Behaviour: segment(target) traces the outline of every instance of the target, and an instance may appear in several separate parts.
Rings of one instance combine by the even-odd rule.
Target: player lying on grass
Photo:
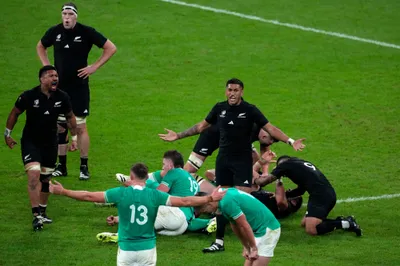
[[[196,197],[198,196],[180,197],[172,196],[164,192],[158,190],[146,188],[145,183],[148,176],[148,167],[140,162],[132,166],[130,173],[130,186],[124,187],[113,188],[106,191],[94,192],[69,190],[64,188],[60,183],[56,182],[50,184],[50,192],[57,195],[61,195],[82,201],[115,203],[117,207],[120,220],[118,231],[120,236],[118,242],[119,248],[117,258],[117,265],[156,265],[156,236],[154,231],[157,213],[160,206],[188,207],[204,205],[209,202],[221,200],[226,192],[216,190],[209,196]]]
[[[228,188],[225,196],[220,202],[208,203],[202,206],[196,208],[196,212],[201,213],[219,213],[225,216],[229,221],[233,231],[238,237],[242,243],[243,247],[243,252],[242,254],[245,259],[244,266],[255,266],[268,265],[274,254],[274,250],[279,240],[281,231],[280,224],[271,211],[255,198],[251,195],[235,188]],[[205,195],[201,191],[198,195]]]
[[[276,218],[280,219],[285,218],[292,214],[296,213],[302,206],[303,199],[301,195],[292,197],[290,189],[286,191],[281,180],[276,183],[275,193],[269,192],[260,188],[260,189],[252,191],[251,194],[262,203],[273,213]],[[203,191],[200,185],[200,191],[209,193],[213,190]],[[208,176],[212,177],[212,173],[210,170]]]
[[[297,158],[284,155],[278,158],[277,162],[277,166],[269,175],[260,177],[254,181],[257,185],[264,186],[283,177],[287,177],[293,182],[299,186],[295,189],[286,195],[289,197],[295,197],[303,194],[307,191],[310,194],[306,214],[301,223],[307,233],[311,235],[322,235],[333,231],[339,228],[351,232],[355,232],[357,236],[361,236],[362,232],[354,217],[350,216],[345,218],[340,216],[335,219],[327,219],[329,213],[334,207],[336,203],[336,194],[334,189],[328,180],[320,170],[313,163]],[[266,161],[272,159],[271,155]]]
[[[161,171],[154,172],[152,176],[155,180],[159,180],[160,184],[154,181],[150,183],[149,179],[146,183],[147,187],[154,188],[161,191],[166,192],[173,196],[194,196],[199,190],[198,184],[188,172],[182,169],[184,163],[182,155],[176,150],[166,151],[163,157],[163,167]],[[189,207],[184,207],[178,208],[167,206],[163,206],[159,208],[157,218],[155,224],[155,229],[159,234],[173,236],[183,234],[186,230],[193,231],[198,231],[207,228],[211,234],[213,227],[215,231],[215,226],[209,226],[216,222],[212,219],[203,219],[194,217],[194,209]],[[121,174],[117,174],[117,179],[127,187],[133,182]],[[118,223],[118,217],[112,216],[107,217],[107,223],[111,225]]]

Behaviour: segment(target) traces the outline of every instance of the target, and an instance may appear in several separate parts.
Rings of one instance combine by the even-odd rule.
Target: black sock
[[[41,215],[40,214],[40,208],[38,207],[32,207],[32,212],[33,216]]]
[[[82,157],[80,158],[81,160],[81,166],[87,166],[88,164],[88,158],[86,157]]]
[[[47,211],[46,210],[47,205],[43,205],[39,204],[40,212],[42,214],[43,214]]]
[[[342,221],[340,220],[325,219],[322,223],[316,226],[317,232],[318,235],[322,235],[333,231],[336,229],[341,229],[342,227]]]
[[[223,241],[225,232],[225,227],[228,223],[229,221],[222,215],[217,215],[216,218],[217,226],[216,235],[216,239],[219,239]]]
[[[59,155],[58,158],[59,156],[59,162],[61,166],[62,164],[62,167],[66,167],[67,157],[66,155]]]

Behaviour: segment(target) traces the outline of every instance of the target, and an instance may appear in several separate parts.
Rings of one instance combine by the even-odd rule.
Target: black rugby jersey
[[[92,46],[95,45],[102,49],[107,40],[107,38],[93,28],[79,23],[77,23],[73,29],[65,29],[62,23],[49,28],[41,40],[43,46],[46,47],[54,46],[54,64],[59,75],[59,84],[60,88],[68,87],[68,85],[73,85],[88,84],[89,78],[84,79],[78,77],[78,70],[87,66],[88,64],[87,59]]]
[[[232,106],[226,101],[215,104],[205,120],[212,125],[218,123],[220,135],[219,148],[220,146],[220,153],[226,153],[235,154],[248,153],[252,151],[251,144],[254,141],[252,132],[254,124],[261,128],[268,123],[268,120],[255,105],[253,105],[243,100],[239,105]]]
[[[25,126],[23,130],[23,138],[29,139],[35,142],[45,142],[54,140],[57,136],[57,119],[60,114],[66,115],[72,111],[70,100],[68,95],[63,91],[58,89],[50,93],[49,99],[41,90],[40,85],[30,90],[23,92],[18,98],[14,106],[22,112],[26,111],[26,119]]]
[[[290,159],[280,164],[270,173],[278,178],[287,177],[296,184],[298,185],[299,189],[303,189],[311,195],[316,195],[323,196],[328,191],[334,190],[332,186],[328,180],[324,175],[316,166],[309,162],[298,158],[290,158]]]

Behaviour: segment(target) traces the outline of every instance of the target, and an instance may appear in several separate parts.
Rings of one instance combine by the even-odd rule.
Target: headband
[[[67,10],[71,10],[75,13],[76,17],[78,16],[78,12],[76,8],[72,6],[67,5],[62,7],[62,11]]]

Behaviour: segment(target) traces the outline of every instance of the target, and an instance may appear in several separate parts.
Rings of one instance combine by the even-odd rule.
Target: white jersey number
[[[310,163],[306,162],[305,161],[304,165],[314,170],[315,172],[316,168],[316,167]]]
[[[148,210],[145,205],[141,205],[136,209],[135,205],[131,205],[130,208],[132,210],[131,213],[131,218],[130,222],[132,223],[136,223],[135,222],[140,225],[143,225],[147,223],[148,219],[147,212],[148,214]],[[139,213],[140,217],[135,219],[136,215],[136,211],[140,212]],[[141,218],[143,219],[140,219]]]
[[[199,187],[197,182],[190,177],[188,177],[188,179],[190,183],[190,191],[194,193],[195,195],[198,191],[198,187]]]

